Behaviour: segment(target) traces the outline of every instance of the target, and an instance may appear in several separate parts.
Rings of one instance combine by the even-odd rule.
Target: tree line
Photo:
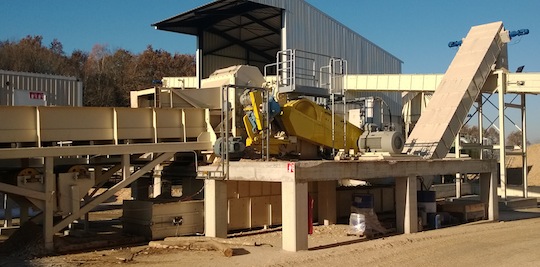
[[[155,49],[150,45],[141,53],[135,54],[122,48],[111,50],[107,45],[95,44],[90,52],[75,50],[69,56],[64,52],[62,43],[57,38],[47,45],[43,44],[43,36],[28,36],[16,42],[12,41],[0,41],[0,69],[12,71],[40,73],[76,77],[83,82],[83,101],[85,106],[129,106],[129,91],[153,87],[152,80],[159,80],[167,76],[195,76],[195,56],[177,53],[173,54],[160,49]]]
[[[195,76],[195,55],[175,54],[159,49],[154,49],[150,44],[142,53],[134,54],[124,49],[116,49],[112,51],[105,45],[95,44],[90,52],[75,50],[69,56],[64,52],[62,43],[55,38],[49,45],[43,45],[43,36],[27,36],[18,42],[8,41],[0,41],[0,69],[14,71],[50,74],[76,77],[82,81],[84,89],[83,100],[85,106],[129,106],[129,92],[133,90],[145,89],[153,86],[152,81],[159,80],[163,77],[188,76]],[[474,142],[478,142],[478,127],[465,125],[461,132],[466,135]],[[507,138],[508,145],[521,145],[521,132],[515,130]],[[494,128],[489,128],[485,133],[485,137],[491,140],[491,144],[499,144],[499,134]]]

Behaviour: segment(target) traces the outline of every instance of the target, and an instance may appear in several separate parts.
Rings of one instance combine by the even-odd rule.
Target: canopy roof
[[[282,9],[277,7],[270,6],[246,0],[220,0],[205,5],[154,24],[157,29],[193,35],[197,35],[200,39],[206,32],[221,38],[212,39],[212,44],[203,44],[204,49],[203,51],[204,55],[217,54],[221,51],[234,46],[239,46],[271,62],[275,61],[276,52],[280,50],[281,46]]]

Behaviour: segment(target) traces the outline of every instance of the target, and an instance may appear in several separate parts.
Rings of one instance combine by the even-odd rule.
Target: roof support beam
[[[259,19],[249,14],[244,14],[243,16],[262,26],[275,33],[275,34],[279,34],[280,33],[280,29],[277,29],[268,24],[263,21],[267,19],[268,18],[263,19]],[[276,16],[274,16],[269,17],[272,18]]]
[[[258,50],[255,48],[225,33],[219,31],[215,29],[207,29],[206,31],[213,34],[217,35],[232,43],[237,45],[245,49],[262,57],[272,62],[274,61],[274,57],[267,54]]]
[[[232,43],[229,43],[229,44],[222,46],[219,47],[208,51],[204,51],[203,54],[203,55],[207,55],[212,54],[219,51],[230,47],[234,45],[236,45]],[[267,34],[255,37],[248,39],[243,40],[243,42],[248,43],[251,41],[258,40],[256,39],[261,39],[269,37],[275,35],[274,33],[269,33]],[[264,51],[266,51],[272,49],[276,49],[280,47],[275,47],[277,48],[270,48]]]

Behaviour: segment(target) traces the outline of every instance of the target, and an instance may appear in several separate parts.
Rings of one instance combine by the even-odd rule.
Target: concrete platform
[[[271,162],[250,161],[230,162],[228,167],[229,172],[227,177],[206,177],[205,184],[205,232],[207,236],[226,238],[228,221],[227,212],[227,184],[224,180],[276,182],[281,183],[283,242],[283,249],[289,251],[308,250],[308,182],[320,182],[337,181],[343,179],[371,180],[376,179],[394,179],[395,184],[396,220],[396,228],[399,233],[413,233],[418,231],[417,192],[419,184],[417,180],[417,176],[441,175],[459,173],[480,173],[480,201],[485,204],[487,212],[487,220],[498,221],[497,188],[496,178],[497,168],[496,162],[491,160],[456,159],[426,160],[416,157],[401,157],[393,159],[361,161],[300,161],[296,162],[276,161]],[[328,192],[319,195],[319,203],[325,202],[327,208],[321,211],[323,219],[334,220],[336,216],[335,199],[325,198],[321,196],[336,196],[331,191],[335,191],[335,187],[324,187]],[[219,171],[220,166],[210,166],[199,167],[198,173],[209,173]]]

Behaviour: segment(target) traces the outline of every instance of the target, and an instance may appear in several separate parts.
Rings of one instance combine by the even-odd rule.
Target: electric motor
[[[368,152],[388,152],[394,154],[400,154],[403,148],[404,144],[403,138],[401,132],[391,131],[381,131],[373,132],[365,131],[360,137],[358,141],[358,146],[361,153]]]

